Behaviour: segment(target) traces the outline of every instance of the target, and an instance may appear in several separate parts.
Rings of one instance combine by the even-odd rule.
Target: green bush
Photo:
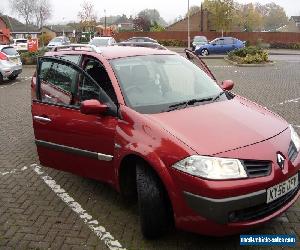
[[[187,42],[179,40],[171,39],[169,40],[161,40],[157,41],[162,45],[164,46],[175,47],[185,47],[187,46]]]
[[[232,51],[228,53],[228,58],[231,60],[241,64],[254,64],[265,63],[269,61],[269,56],[267,51],[262,49],[254,46],[248,46],[250,47],[246,47],[236,50]]]
[[[43,56],[47,50],[46,49],[42,49],[36,52],[26,52],[28,51],[20,53],[22,63],[25,65],[35,65],[37,61],[37,59],[39,56]]]

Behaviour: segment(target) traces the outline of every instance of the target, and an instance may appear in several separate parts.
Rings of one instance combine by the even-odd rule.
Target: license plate
[[[294,189],[297,188],[298,184],[298,173],[287,180],[272,187],[268,189],[267,190],[267,203],[269,203],[283,196]]]

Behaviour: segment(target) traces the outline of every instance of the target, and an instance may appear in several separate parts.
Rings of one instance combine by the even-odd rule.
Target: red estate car
[[[138,200],[141,226],[144,236],[151,238],[161,235],[173,222],[177,228],[207,235],[222,236],[236,233],[263,223],[279,215],[289,208],[299,197],[300,140],[293,128],[284,120],[270,111],[248,100],[229,91],[233,86],[232,81],[224,81],[220,86],[203,62],[190,51],[186,51],[187,59],[171,51],[142,48],[120,47],[109,47],[97,52],[92,48],[72,45],[68,47],[54,49],[38,60],[37,71],[32,80],[32,114],[36,145],[40,161],[42,165],[73,173],[109,183],[126,198]]]

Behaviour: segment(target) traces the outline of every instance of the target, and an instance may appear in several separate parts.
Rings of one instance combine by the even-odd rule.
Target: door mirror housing
[[[225,80],[221,83],[220,87],[224,90],[228,91],[232,90],[234,86],[234,82],[231,80]]]
[[[108,106],[99,102],[98,100],[86,100],[82,102],[80,108],[81,113],[88,115],[99,115],[105,113],[107,110],[108,112]]]

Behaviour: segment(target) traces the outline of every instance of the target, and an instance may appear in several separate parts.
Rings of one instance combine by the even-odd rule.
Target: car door
[[[233,38],[229,37],[227,38],[225,38],[224,41],[224,53],[230,52],[231,51],[235,49],[235,46]]]
[[[36,91],[36,98],[32,103],[32,115],[36,146],[40,162],[43,165],[88,177],[109,182],[113,181],[114,140],[116,124],[117,124],[116,109],[115,105],[100,87],[88,74],[75,64],[69,61],[51,57],[43,57],[38,60]],[[97,99],[101,102],[107,104],[114,112],[104,115],[85,115],[80,112],[80,99],[83,95],[93,99]]]

